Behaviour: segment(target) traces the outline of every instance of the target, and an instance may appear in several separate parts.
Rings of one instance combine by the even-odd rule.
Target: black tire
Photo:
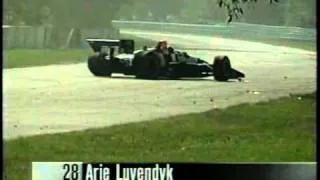
[[[231,64],[229,58],[226,56],[218,56],[214,58],[213,65],[213,71],[214,79],[217,81],[228,81],[230,72],[231,72]]]
[[[135,70],[135,74],[136,78],[141,79],[147,79],[148,75],[148,73],[146,71],[147,65],[148,67],[146,60],[146,58],[142,56],[140,56],[133,60],[133,66]]]
[[[88,57],[88,68],[93,75],[101,77],[111,77],[112,72],[111,69],[109,62],[110,61],[105,60],[103,56],[95,55]]]
[[[138,58],[140,59],[136,60],[135,66],[136,74],[136,78],[145,79],[151,79],[155,80],[159,78],[160,73],[161,69],[160,64],[160,59],[155,54],[151,53],[144,56]]]
[[[150,57],[149,64],[149,69],[150,67],[149,72],[150,72],[149,74],[151,79],[158,79],[161,73],[161,64],[160,60],[161,61],[158,57],[154,56],[151,59]]]

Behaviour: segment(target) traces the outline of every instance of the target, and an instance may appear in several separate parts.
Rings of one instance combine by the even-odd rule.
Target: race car
[[[111,77],[112,74],[119,73],[126,75],[132,75],[137,78],[146,79],[155,79],[153,80],[164,78],[172,79],[189,78],[196,78],[213,76],[216,81],[227,81],[230,79],[236,79],[240,80],[245,77],[245,74],[232,68],[228,56],[215,56],[211,65],[206,61],[196,57],[191,56],[185,52],[175,50],[171,47],[164,47],[165,51],[161,48],[168,43],[164,41],[159,42],[155,48],[147,48],[146,45],[143,49],[134,51],[134,40],[128,39],[113,40],[107,39],[87,39],[88,42],[95,54],[88,57],[88,68],[93,75],[98,76]]]

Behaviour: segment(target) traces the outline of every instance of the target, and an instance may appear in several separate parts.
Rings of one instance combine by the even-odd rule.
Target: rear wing
[[[132,54],[134,51],[134,40],[128,39],[113,40],[111,39],[86,39],[86,41],[87,41],[94,52],[100,52],[103,47],[118,47],[119,51],[119,53]]]

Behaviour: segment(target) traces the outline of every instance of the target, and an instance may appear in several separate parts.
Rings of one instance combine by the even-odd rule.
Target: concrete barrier
[[[112,23],[116,28],[121,29],[132,29],[163,32],[182,33],[190,34],[194,33],[206,35],[212,35],[224,37],[229,38],[236,38],[249,37],[254,38],[258,36],[260,38],[271,38],[278,39],[276,38],[286,39],[307,40],[316,41],[316,29],[304,28],[298,27],[276,26],[272,26],[256,24],[238,23],[232,23],[228,24],[224,23],[217,23],[209,25],[207,24],[194,24],[172,23],[159,22],[137,21],[122,21],[114,20]]]

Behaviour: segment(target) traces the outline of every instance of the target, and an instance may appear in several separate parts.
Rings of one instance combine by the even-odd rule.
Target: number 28
[[[79,169],[78,164],[65,164],[63,165],[64,175],[63,180],[78,180],[79,174]]]

